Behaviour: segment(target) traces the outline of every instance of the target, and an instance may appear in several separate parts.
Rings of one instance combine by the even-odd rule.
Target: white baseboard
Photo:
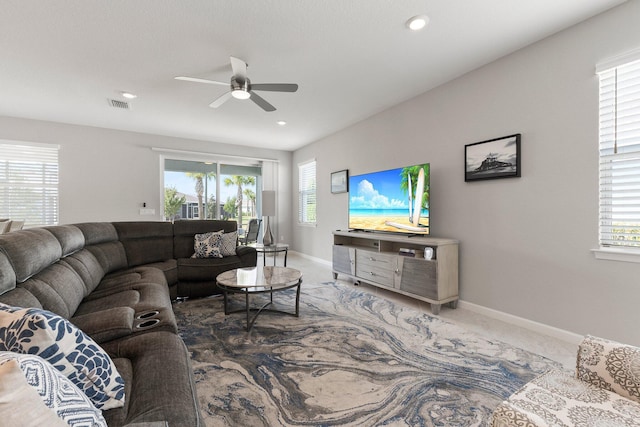
[[[331,261],[315,257],[302,253],[295,251],[291,251],[290,249],[289,253],[295,253],[296,255],[301,257],[327,266],[332,267],[332,263]]]
[[[573,344],[578,345],[584,337],[581,335],[565,330],[527,319],[482,306],[461,300],[459,300],[459,307],[498,320],[558,339]]]
[[[489,308],[462,300],[459,300],[459,307],[488,317],[494,319],[526,329],[567,342],[576,345],[580,344],[585,336],[578,334],[531,320]],[[326,266],[332,267],[331,261],[315,257],[296,251],[289,251],[299,256]]]

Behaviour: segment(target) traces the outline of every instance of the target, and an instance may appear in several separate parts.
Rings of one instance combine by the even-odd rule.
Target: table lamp
[[[266,225],[264,229],[263,245],[268,246],[272,245],[274,242],[272,233],[270,228],[269,217],[275,215],[276,210],[275,191],[267,190],[262,191],[262,215],[266,217]]]

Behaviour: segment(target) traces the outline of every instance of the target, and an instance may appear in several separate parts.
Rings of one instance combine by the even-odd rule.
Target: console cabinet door
[[[423,259],[403,258],[402,260],[399,289],[405,292],[437,300],[439,299],[438,284],[437,280],[438,276],[437,266],[437,262]]]
[[[333,245],[333,268],[334,272],[338,272],[350,275],[355,275],[355,249],[350,247],[339,245]]]

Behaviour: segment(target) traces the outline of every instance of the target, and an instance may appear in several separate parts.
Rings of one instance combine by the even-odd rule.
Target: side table
[[[284,267],[288,266],[287,265],[287,258],[289,245],[284,243],[278,243],[266,246],[260,243],[254,243],[247,246],[255,248],[257,253],[262,253],[263,257],[263,266],[266,266],[266,254],[273,254],[274,258],[274,266],[276,265],[277,253],[284,252]]]

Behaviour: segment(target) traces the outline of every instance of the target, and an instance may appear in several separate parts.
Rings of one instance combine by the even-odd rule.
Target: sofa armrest
[[[88,335],[98,343],[101,343],[126,336],[131,334],[133,329],[135,311],[130,307],[117,307],[74,317],[70,319],[73,324]]]
[[[236,249],[236,254],[239,258],[243,267],[255,267],[257,264],[257,252],[255,248],[247,246],[238,246]]]
[[[581,380],[603,389],[612,391],[619,395],[640,403],[640,348],[615,342],[587,335],[579,346],[578,351],[576,369],[576,377]]]

